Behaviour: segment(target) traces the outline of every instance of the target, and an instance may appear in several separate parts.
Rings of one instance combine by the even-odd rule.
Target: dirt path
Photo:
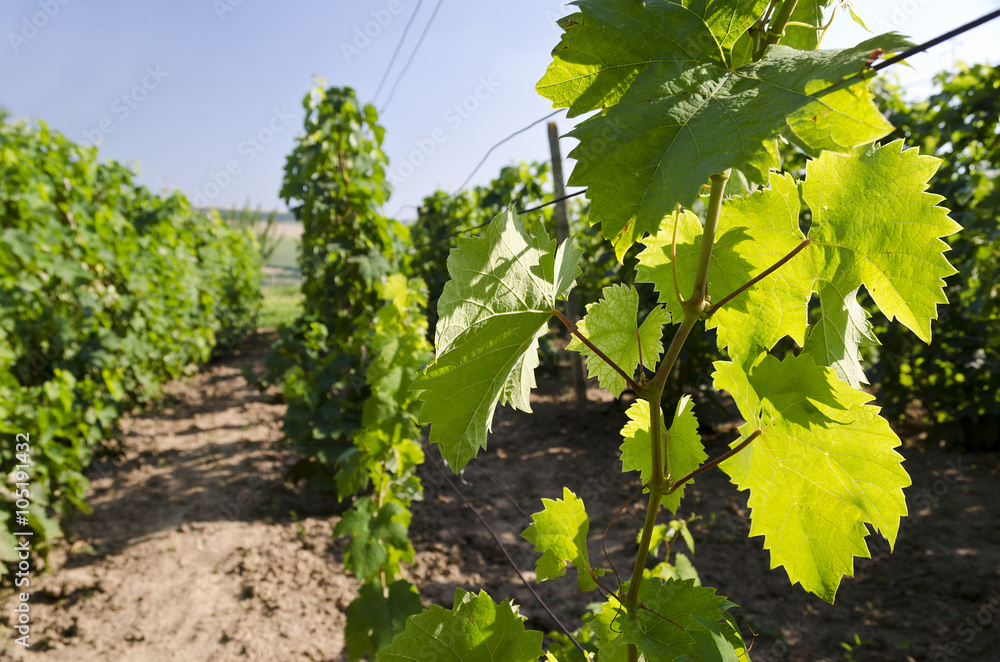
[[[72,661],[105,660],[342,660],[345,606],[356,596],[356,582],[342,571],[343,542],[331,540],[338,504],[281,481],[290,454],[279,447],[282,405],[248,387],[241,374],[242,365],[262,366],[272,337],[261,334],[241,349],[240,355],[208,367],[188,382],[169,385],[165,406],[124,421],[126,455],[117,462],[92,468],[92,516],[79,515],[67,524],[67,540],[52,553],[53,571],[36,578],[33,588],[34,648],[28,653],[0,636],[0,659]],[[789,586],[783,570],[771,571],[759,539],[747,539],[746,502],[719,473],[709,473],[692,488],[681,515],[702,517],[692,525],[697,547],[693,560],[704,581],[740,604],[756,636],[754,661],[834,662],[849,659],[843,641],[855,646],[854,661],[997,660],[1000,641],[1000,460],[997,455],[962,456],[940,450],[926,440],[903,451],[915,485],[906,491],[911,513],[892,557],[873,544],[875,560],[857,562],[855,579],[845,581],[834,607]],[[527,513],[538,511],[540,498],[558,498],[564,484],[584,499],[591,514],[591,559],[602,565],[601,539],[605,526],[639,486],[637,478],[623,484],[617,471],[617,432],[624,418],[622,404],[606,402],[583,409],[567,400],[560,382],[545,379],[533,399],[534,415],[498,411],[488,452],[472,463],[458,483],[531,579],[534,556],[519,535],[528,521],[504,496],[501,485]],[[486,531],[429,463],[421,469],[427,498],[415,506],[411,532],[418,555],[408,572],[426,600],[450,606],[456,586],[516,598],[533,628],[552,629],[556,626],[524,588]],[[538,593],[571,628],[597,595],[579,595],[571,577],[537,586]],[[639,504],[630,505],[604,541],[614,565],[625,575],[642,514]],[[718,453],[733,435],[733,422],[704,430],[710,454]],[[0,633],[10,625],[10,593],[0,594]]]
[[[16,660],[326,660],[336,659],[342,647],[343,609],[355,594],[354,581],[344,575],[331,550],[329,517],[313,515],[331,504],[312,503],[281,485],[283,453],[277,449],[284,406],[248,387],[240,372],[243,364],[259,365],[269,345],[258,337],[235,358],[208,367],[188,383],[176,382],[167,387],[166,407],[124,421],[126,456],[121,462],[92,468],[91,516],[76,516],[67,526],[67,542],[51,556],[55,571],[38,577],[33,595],[34,653],[13,652]],[[297,511],[299,523],[289,521],[289,510]]]

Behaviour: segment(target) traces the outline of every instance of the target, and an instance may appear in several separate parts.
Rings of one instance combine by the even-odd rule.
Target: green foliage
[[[570,653],[565,640],[557,641],[548,659],[584,659],[596,649],[599,661],[748,660],[748,653],[730,612],[734,605],[701,582],[684,554],[648,568],[648,556],[680,535],[694,549],[685,525],[657,526],[660,505],[676,511],[690,479],[719,466],[749,498],[752,536],[762,536],[773,567],[784,566],[791,582],[831,602],[856,557],[869,557],[865,538],[874,531],[893,543],[906,510],[903,489],[911,483],[896,449],[901,443],[860,386],[862,348],[877,342],[869,316],[857,302],[863,287],[882,314],[928,342],[952,267],[944,257],[944,238],[959,229],[927,185],[941,162],[899,142],[875,143],[893,129],[874,104],[866,66],[872,51],[907,46],[899,35],[882,35],[846,50],[814,50],[825,28],[827,2],[778,1],[732,0],[578,0],[579,11],[559,22],[565,33],[537,90],[574,115],[598,110],[569,134],[579,140],[572,183],[588,186],[589,213],[620,256],[633,254],[638,261],[634,283],[604,285],[602,299],[591,304],[571,346],[586,355],[588,371],[617,397],[628,384],[637,398],[622,433],[622,471],[639,471],[649,501],[632,575],[615,589],[603,587],[585,549],[589,521],[582,502],[566,489],[561,500],[547,500],[524,535],[541,555],[536,568],[538,581],[558,578],[573,564],[580,589],[603,588],[608,598],[580,632],[589,654]],[[456,473],[484,447],[495,406],[503,401],[527,412],[540,332],[575,279],[581,251],[568,241],[558,248],[537,225],[530,231],[510,212],[495,218],[483,237],[461,240],[448,261],[450,277],[441,299],[436,358],[413,383],[423,402],[420,416]],[[731,394],[745,422],[726,454],[707,460],[690,398],[680,398],[668,428],[660,402],[686,340],[714,331],[716,348],[730,358],[713,363],[715,385]],[[431,617],[441,612],[434,607],[421,615],[421,644],[455,641],[464,624]],[[780,171],[779,140],[812,156],[801,178]],[[660,298],[639,324],[639,289],[652,286]],[[798,24],[788,46],[780,42],[793,15]],[[391,645],[417,642],[416,625]],[[469,651],[461,660],[493,660],[483,651]],[[669,345],[659,335],[667,323],[674,331]]]
[[[927,100],[908,105],[903,103],[896,91],[889,87],[885,94],[891,121],[899,127],[894,135],[929,152],[940,151],[948,155],[930,182],[930,192],[946,197],[963,229],[952,242],[948,258],[961,275],[949,280],[944,292],[952,303],[932,325],[933,344],[921,343],[897,327],[875,320],[875,330],[883,345],[872,353],[877,360],[871,375],[892,414],[902,418],[908,403],[919,399],[933,423],[958,423],[959,431],[952,426],[950,438],[970,449],[985,450],[1000,447],[1000,227],[1000,187],[997,183],[997,165],[1000,161],[998,122],[1000,115],[1000,70],[988,65],[960,66],[956,72],[939,74],[936,79],[938,91]]]
[[[759,61],[742,65],[735,76],[726,52],[733,24],[745,25],[747,17],[755,17],[764,3],[714,4],[725,20],[705,22],[697,13],[672,2],[636,3],[629,0],[579,0],[580,12],[563,19],[564,37],[554,52],[554,60],[537,91],[573,116],[602,108],[602,112],[581,123],[570,135],[581,141],[570,155],[579,161],[568,183],[587,187],[593,215],[600,219],[604,236],[615,240],[620,254],[646,232],[655,232],[663,216],[679,205],[691,207],[709,175],[730,168],[738,169],[750,183],[766,181],[768,170],[779,165],[774,140],[779,136],[812,150],[844,150],[885,136],[893,128],[878,114],[864,80],[834,89],[830,86],[863,70],[869,54],[877,47],[889,51],[909,45],[896,35],[883,35],[846,50],[802,51],[773,45]]]
[[[84,497],[88,484],[83,474],[99,441],[111,438],[121,414],[159,394],[159,384],[187,373],[215,352],[228,351],[255,329],[259,297],[260,254],[253,234],[228,227],[215,216],[196,213],[179,193],[162,198],[135,184],[133,172],[116,163],[99,164],[96,150],[75,145],[42,123],[0,123],[0,432],[6,439],[0,447],[0,467],[5,475],[16,463],[14,434],[30,433],[32,498],[31,523],[36,534],[33,550],[44,555],[51,540],[60,534],[58,519],[74,508],[89,512]],[[9,557],[6,519],[0,530],[0,554]]]
[[[453,610],[446,610],[436,605],[409,619],[404,632],[393,640],[392,644],[378,652],[377,662],[401,662],[415,660],[436,660],[442,662],[467,662],[471,660],[490,660],[494,662],[535,662],[541,656],[542,633],[525,630],[523,622],[508,600],[496,605],[484,591],[475,596],[460,589],[456,590]]]
[[[361,587],[359,597],[348,606],[345,633],[348,655],[352,659],[359,659],[368,651],[377,651],[387,646],[395,635],[403,632],[407,618],[422,611],[422,607],[417,589],[405,580],[397,580],[384,589],[379,581],[368,582]]]
[[[870,525],[893,545],[906,506],[902,489],[912,484],[902,465],[903,458],[894,450],[901,442],[870,403],[871,397],[840,380],[832,369],[818,366],[808,354],[778,359],[769,355],[747,373],[736,362],[715,363],[717,387],[730,393],[747,423],[740,428],[741,438],[732,443],[734,447],[757,432],[760,436],[743,452],[720,466],[740,489],[750,489],[751,536],[765,535],[765,548],[771,550],[772,568],[783,564],[791,580],[832,603],[843,575],[853,576],[853,556],[870,557],[864,541]]]
[[[287,159],[281,195],[303,226],[299,262],[304,279],[301,317],[282,327],[268,368],[279,379],[288,406],[283,433],[301,457],[288,476],[307,479],[316,487],[336,493],[340,500],[355,499],[334,529],[334,536],[349,538],[343,564],[362,584],[359,596],[348,608],[347,638],[349,658],[358,659],[385,646],[402,627],[403,619],[421,609],[415,588],[399,577],[401,565],[414,559],[408,536],[410,502],[423,496],[416,468],[424,461],[415,414],[418,405],[410,388],[416,370],[430,358],[426,321],[426,289],[422,280],[405,276],[408,229],[378,213],[389,192],[381,143],[384,135],[373,106],[361,106],[352,88],[316,88],[305,95],[305,130]]]
[[[275,233],[275,225],[277,217],[277,211],[270,211],[265,217],[259,207],[255,209],[251,208],[249,199],[240,210],[216,210],[220,217],[233,227],[247,230],[256,236],[260,249],[260,259],[262,263],[268,263],[276,250],[283,240],[281,236]]]
[[[643,582],[639,597],[648,609],[641,610],[635,619],[622,615],[619,601],[613,598],[604,604],[600,613],[590,618],[589,623],[599,636],[600,661],[626,661],[626,646],[632,643],[647,660],[676,660],[697,655],[696,659],[718,660],[728,662],[738,660],[740,655],[747,659],[742,641],[727,618],[727,611],[737,606],[715,593],[715,589],[698,586],[693,580],[680,580],[651,577]]]

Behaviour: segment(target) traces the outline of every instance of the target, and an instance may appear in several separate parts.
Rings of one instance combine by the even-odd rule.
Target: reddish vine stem
[[[754,285],[773,273],[793,258],[800,252],[813,242],[810,238],[805,238],[802,242],[786,255],[770,267],[724,298],[711,306],[706,314],[705,320],[710,318],[717,310]]]
[[[638,393],[642,391],[642,387],[618,365],[599,349],[579,331],[575,325],[558,310],[553,308],[550,312],[560,319],[574,335],[580,341],[625,379],[626,383],[634,392]]]
[[[762,430],[757,430],[737,446],[716,458],[672,483],[667,493],[670,494],[687,482],[693,479],[697,476],[717,466],[735,455],[744,449],[762,433]]]

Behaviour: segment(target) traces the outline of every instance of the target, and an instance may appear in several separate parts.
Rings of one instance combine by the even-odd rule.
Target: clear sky
[[[284,207],[278,197],[284,162],[303,121],[302,98],[318,75],[329,85],[353,85],[363,101],[375,101],[387,132],[384,144],[396,188],[384,212],[401,219],[412,218],[421,199],[438,188],[456,189],[494,142],[550,112],[550,104],[533,91],[561,34],[554,20],[568,12],[562,0],[442,1],[427,37],[387,106],[388,92],[439,0],[294,0],[181,0],[153,2],[146,0],[5,0],[0,7],[0,104],[18,117],[40,118],[75,141],[99,143],[101,158],[138,163],[142,181],[155,190],[178,188],[200,205]],[[858,12],[875,33],[895,30],[921,42],[999,7],[999,0],[857,0]],[[894,67],[913,96],[927,94],[933,74],[957,61],[996,63],[1000,20],[909,61],[914,68]],[[549,158],[544,124],[540,124],[497,149],[473,179],[472,184],[486,183],[508,162]],[[868,36],[845,15],[839,15],[822,46],[831,48],[851,46]],[[377,99],[373,98],[406,24],[420,7],[393,71]],[[561,133],[572,126],[559,115]],[[573,145],[564,139],[564,156]],[[224,172],[235,161],[235,174]]]

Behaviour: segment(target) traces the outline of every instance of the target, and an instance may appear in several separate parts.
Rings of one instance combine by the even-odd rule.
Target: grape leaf
[[[453,609],[447,610],[435,605],[415,616],[409,618],[404,632],[394,638],[391,644],[377,653],[377,662],[409,662],[433,660],[437,662],[535,662],[542,654],[542,632],[525,630],[524,623],[513,611],[509,599],[496,605],[483,590],[476,596],[458,588],[456,592]]]
[[[422,402],[419,417],[422,424],[431,424],[430,443],[439,443],[442,455],[456,473],[484,447],[497,404],[508,404],[523,411],[530,411],[529,394],[534,384],[534,369],[538,364],[538,338],[544,333],[557,298],[565,297],[579,272],[580,249],[565,241],[557,250],[538,220],[530,233],[515,212],[508,211],[495,217],[482,236],[459,239],[447,262],[451,280],[446,284],[438,305],[440,317],[436,333],[437,358],[420,373],[411,386]]]
[[[407,550],[412,558],[412,547],[407,535],[407,525],[399,520],[408,517],[409,513],[398,504],[393,502],[386,503],[380,509],[370,497],[363,497],[356,500],[352,509],[345,513],[334,528],[334,537],[354,536],[347,545],[345,556],[345,566],[353,571],[360,579],[366,579],[378,573],[381,566],[390,560],[390,549]]]
[[[376,652],[388,645],[395,635],[403,631],[406,619],[412,615],[420,613],[423,608],[417,589],[406,580],[399,580],[390,584],[386,596],[380,582],[376,580],[365,584],[360,589],[359,596],[347,606],[347,619],[344,634],[349,660],[357,660],[369,652]]]
[[[882,312],[891,320],[896,318],[927,343],[931,338],[931,320],[937,319],[937,304],[946,303],[943,278],[956,272],[943,255],[948,246],[940,239],[959,230],[960,226],[948,216],[947,210],[936,205],[944,198],[926,191],[929,179],[939,167],[940,159],[920,155],[917,149],[904,150],[902,139],[883,146],[869,146],[852,155],[825,153],[818,159],[808,162],[802,196],[814,213],[809,235],[812,240],[813,263],[817,263],[816,278],[830,287],[820,289],[820,294],[829,293],[832,301],[823,300],[824,306],[844,306],[847,294],[863,284]],[[857,324],[857,315],[840,315],[840,329]]]
[[[613,240],[622,232],[633,240],[657,229],[663,216],[679,204],[690,208],[710,175],[734,166],[746,173],[771,167],[774,157],[764,144],[782,133],[813,149],[845,149],[880,138],[892,130],[872,102],[865,80],[833,90],[829,86],[862,70],[872,49],[892,50],[909,44],[895,34],[883,35],[846,50],[800,51],[781,46],[771,46],[760,61],[730,70],[719,43],[708,26],[691,12],[671,2],[641,3],[630,0],[579,0],[580,12],[563,21],[565,33],[553,53],[554,61],[536,87],[540,94],[553,101],[553,107],[568,107],[571,116],[599,108],[603,111],[579,124],[569,135],[581,141],[570,155],[578,161],[568,183],[588,187],[592,217],[600,219],[604,236]]]
[[[740,490],[750,490],[751,536],[765,535],[764,547],[771,551],[772,568],[784,566],[792,583],[801,583],[803,588],[832,603],[842,575],[853,575],[853,556],[869,558],[865,540],[870,524],[893,545],[906,506],[902,491],[911,481],[901,465],[903,459],[894,449],[901,443],[874,406],[868,405],[872,397],[843,383],[832,369],[818,366],[809,355],[787,356],[783,361],[768,355],[748,373],[739,365],[731,362],[715,362],[715,387],[730,393],[747,423],[740,428],[741,436],[734,446],[755,432],[761,433],[747,448],[720,465]]]
[[[697,586],[693,580],[662,579],[657,577],[644,579],[639,591],[639,599],[648,609],[638,610],[635,620],[620,613],[620,605],[614,598],[603,604],[601,612],[587,619],[599,638],[600,660],[625,661],[624,650],[627,643],[635,644],[646,660],[676,660],[697,653],[699,658],[713,649],[695,648],[699,644],[717,641],[714,659],[729,660],[725,652],[727,644],[730,657],[735,655],[734,646],[727,635],[733,629],[725,617],[725,612],[735,606],[725,598],[715,594],[715,589]],[[707,633],[695,639],[693,633],[698,631]],[[719,639],[707,635],[713,632]]]
[[[666,469],[670,478],[677,479],[697,469],[707,458],[698,430],[698,423],[693,411],[693,403],[688,395],[680,398],[669,432],[665,428],[662,416],[660,420],[667,446]],[[636,400],[626,412],[629,419],[621,431],[624,441],[620,447],[623,472],[640,471],[640,479],[645,486],[652,477],[652,466],[649,403],[645,400]],[[686,486],[681,486],[674,493],[663,496],[662,503],[674,513],[678,508]]]
[[[646,368],[655,369],[662,350],[662,326],[669,321],[669,316],[664,309],[657,307],[652,310],[640,326],[637,321],[639,298],[638,292],[634,288],[623,285],[611,285],[602,291],[603,299],[587,306],[587,315],[578,323],[578,330],[599,349],[627,373],[633,373],[641,361]],[[588,374],[598,377],[601,386],[617,397],[624,391],[626,383],[623,377],[588,347],[574,337],[566,348],[584,354]]]
[[[535,563],[538,582],[561,577],[566,573],[567,564],[575,566],[578,574],[578,587],[585,592],[598,589],[591,573],[603,574],[604,570],[592,570],[587,547],[587,536],[589,529],[589,520],[583,502],[565,486],[562,500],[541,499],[545,510],[532,515],[533,523],[522,533],[522,537],[535,545],[535,551],[543,554]]]

